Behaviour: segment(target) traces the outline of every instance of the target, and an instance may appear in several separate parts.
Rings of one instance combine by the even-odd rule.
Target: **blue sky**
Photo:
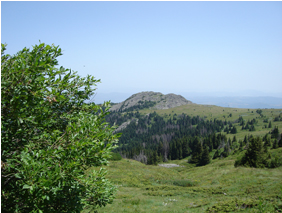
[[[282,2],[5,2],[1,1],[1,42],[8,44],[6,53],[13,54],[25,47],[29,47],[40,42],[58,45],[62,48],[64,55],[59,58],[60,65],[76,71],[83,76],[90,74],[103,81],[98,86],[98,94],[117,92],[131,94],[143,91],[150,91],[180,94],[184,93],[244,95],[248,94],[282,96]]]

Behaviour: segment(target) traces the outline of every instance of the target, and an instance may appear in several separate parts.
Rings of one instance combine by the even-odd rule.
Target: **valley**
[[[249,109],[222,107],[211,105],[201,105],[193,103],[185,104],[176,107],[159,109],[154,106],[158,103],[142,106],[148,99],[135,100],[136,104],[122,110],[112,111],[107,119],[110,124],[116,124],[124,127],[116,131],[122,133],[119,145],[115,152],[121,154],[124,158],[120,160],[112,160],[107,167],[109,180],[113,182],[118,189],[114,202],[100,209],[99,212],[209,212],[235,212],[239,211],[252,212],[282,212],[282,148],[281,144],[282,114],[282,109]],[[264,168],[255,168],[251,166],[234,166],[236,161],[243,158],[250,151],[250,147],[258,140],[264,148],[260,147],[261,157],[265,160],[259,166]],[[195,155],[198,147],[202,151],[198,153],[202,156],[207,149],[209,161],[203,164],[201,157]],[[159,166],[159,164],[175,164],[180,166]],[[124,102],[118,105],[124,107]],[[129,97],[126,102],[131,102]]]
[[[281,200],[282,196],[282,167],[271,169],[262,169],[241,167],[235,168],[234,162],[238,155],[234,155],[226,158],[213,160],[210,164],[202,167],[194,167],[189,165],[186,159],[170,161],[166,163],[175,163],[181,165],[181,167],[168,168],[150,165],[145,165],[137,161],[129,159],[123,159],[119,161],[111,161],[108,167],[108,178],[117,186],[118,190],[114,202],[100,209],[99,212],[103,213],[126,212],[172,212],[176,213],[191,212],[235,212],[239,211],[250,212],[276,212],[276,208],[281,210],[282,204]],[[279,148],[276,153],[282,156],[282,148]]]

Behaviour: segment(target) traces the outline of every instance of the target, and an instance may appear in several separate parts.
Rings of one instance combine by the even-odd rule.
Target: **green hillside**
[[[217,119],[225,121],[229,121],[233,122],[239,118],[239,116],[242,116],[244,120],[248,121],[249,120],[255,119],[259,122],[255,126],[257,131],[250,132],[246,130],[241,130],[241,128],[237,128],[238,132],[236,135],[237,139],[243,139],[245,135],[251,134],[255,136],[260,136],[264,135],[270,131],[270,129],[265,127],[266,124],[268,128],[268,123],[265,123],[264,120],[271,121],[273,127],[277,125],[279,129],[282,129],[282,121],[274,121],[276,117],[282,118],[282,109],[261,109],[262,111],[261,115],[257,113],[257,109],[230,108],[226,107],[220,107],[212,105],[204,105],[193,104],[189,105],[185,105],[169,109],[156,110],[154,109],[145,109],[138,111],[142,114],[146,114],[155,112],[160,115],[167,119],[175,114],[180,115],[183,113],[192,116],[199,116],[208,120],[213,119]],[[227,136],[233,137],[233,134],[227,134]],[[236,124],[234,125],[237,127],[240,125]],[[232,114],[232,116],[229,115]]]
[[[221,160],[213,160],[210,164],[203,167],[194,167],[188,164],[186,159],[168,162],[179,164],[181,167],[168,168],[157,166],[145,165],[137,161],[126,159],[110,162],[108,168],[108,178],[119,188],[113,203],[104,207],[98,211],[102,213],[115,212],[217,212],[235,212],[239,211],[254,212],[277,212],[274,210],[282,209],[282,167],[271,169],[261,169],[240,167],[234,168],[234,162],[238,155],[234,155]],[[270,151],[272,155],[282,155],[282,148]]]
[[[119,161],[111,161],[108,167],[108,178],[117,186],[118,190],[114,203],[100,209],[99,212],[182,212],[235,212],[239,211],[250,212],[282,212],[282,167],[274,168],[263,168],[233,167],[236,159],[241,158],[246,152],[248,145],[243,149],[234,148],[227,157],[221,157],[211,160],[211,163],[204,166],[196,166],[187,162],[191,157],[191,152],[189,157],[179,160],[168,160],[165,164],[176,164],[180,167],[167,168],[154,165],[147,165],[131,159],[123,159]],[[198,116],[205,121],[217,119],[222,121],[227,124],[223,127],[228,127],[230,123],[237,128],[237,134],[226,133],[223,129],[220,133],[231,139],[235,137],[240,141],[244,140],[245,136],[250,137],[250,135],[257,136],[263,138],[267,133],[270,139],[271,134],[276,126],[281,134],[282,124],[282,109],[252,109],[228,108],[213,106],[190,104],[168,109],[142,109],[138,111],[124,112],[119,115],[125,118],[130,113],[135,124],[137,117],[133,117],[137,115],[139,119],[155,113],[160,116],[166,121],[172,120],[176,120],[184,114],[194,118]],[[273,159],[279,159],[282,155],[282,148],[273,149],[271,145],[268,148],[268,156]],[[253,121],[254,129],[242,129],[247,123]],[[211,159],[217,149],[215,148],[209,154]],[[244,122],[243,126],[238,121],[240,117]],[[152,124],[147,124],[148,129]],[[275,138],[271,138],[272,144]],[[136,123],[134,127],[139,127]]]
[[[115,151],[122,154],[124,157],[141,161],[146,164],[155,164],[163,161],[181,159],[193,155],[197,146],[198,142],[202,144],[198,148],[199,156],[207,146],[209,152],[214,159],[218,157],[225,157],[238,151],[240,152],[247,148],[250,140],[255,137],[260,137],[269,149],[282,145],[280,141],[282,125],[282,109],[255,109],[227,108],[208,105],[189,104],[167,109],[156,109],[153,107],[144,108],[138,105],[139,109],[127,111],[112,112],[107,119],[111,125],[116,124],[121,127],[116,130],[122,134],[119,140],[119,148]],[[196,160],[193,156],[192,162],[196,163],[200,159]]]

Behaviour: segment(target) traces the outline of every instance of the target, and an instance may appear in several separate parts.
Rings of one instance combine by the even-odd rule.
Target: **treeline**
[[[202,154],[204,153],[208,153],[215,149],[219,149],[223,148],[223,152],[218,152],[216,157],[223,156],[227,156],[233,146],[235,146],[234,139],[232,141],[227,139],[225,135],[220,133],[225,128],[231,128],[231,132],[235,134],[237,131],[230,121],[229,122],[215,119],[211,120],[205,120],[196,115],[192,117],[185,114],[177,115],[175,114],[171,117],[166,118],[159,116],[156,112],[145,115],[141,115],[138,111],[124,113],[116,112],[112,113],[106,118],[109,123],[119,125],[126,121],[131,120],[130,124],[126,128],[122,130],[122,135],[119,140],[119,147],[115,150],[118,152],[124,157],[137,160],[147,164],[156,164],[156,163],[169,160],[182,159],[192,155],[191,162],[200,165],[210,162],[202,159],[208,158]],[[236,146],[239,147],[239,146],[236,142]]]
[[[241,116],[233,122],[214,119],[212,120],[206,120],[197,116],[192,117],[186,114],[167,116],[159,116],[156,112],[145,115],[141,115],[138,111],[131,112],[114,112],[109,114],[105,119],[111,124],[120,125],[125,122],[130,121],[127,127],[120,131],[123,133],[119,140],[119,147],[115,150],[125,158],[135,159],[146,164],[155,164],[169,160],[173,160],[182,159],[191,156],[188,163],[193,163],[199,166],[210,163],[210,153],[213,152],[211,159],[223,158],[235,153],[248,150],[250,144],[253,139],[253,135],[246,135],[244,140],[237,140],[235,134],[238,132],[234,124],[237,123],[244,129],[248,129],[252,131],[257,123],[256,119],[245,121]],[[264,149],[275,149],[282,146],[281,136],[277,127],[275,127],[261,139]],[[227,138],[226,134],[221,133],[222,131],[228,134],[234,134],[233,138]],[[268,167],[273,167],[274,164],[268,163]],[[272,158],[268,156],[270,160]]]
[[[257,130],[255,128],[255,124],[256,124],[259,122],[255,119],[249,120],[248,119],[247,124],[244,119],[240,116],[238,120],[239,124],[243,127],[240,129],[245,130],[253,131]]]

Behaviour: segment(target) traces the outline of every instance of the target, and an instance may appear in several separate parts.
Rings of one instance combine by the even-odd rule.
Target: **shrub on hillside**
[[[108,159],[111,161],[118,161],[122,159],[122,156],[118,153],[116,153],[112,152],[111,155],[112,156]]]
[[[101,106],[86,103],[94,94],[96,83],[101,82],[90,75],[84,78],[78,76],[75,72],[58,66],[57,57],[63,54],[58,46],[41,44],[36,45],[31,49],[25,48],[13,56],[5,54],[6,45],[1,44],[1,177],[2,185],[1,210],[7,212],[80,212],[86,206],[90,207],[95,210],[100,207],[112,202],[115,188],[105,177],[106,173],[104,169],[87,171],[92,166],[100,167],[107,164],[110,152],[115,148],[118,136],[113,134],[114,128],[107,124],[104,119],[109,108],[109,102]]]
[[[252,138],[250,141],[249,146],[245,154],[242,158],[236,160],[234,165],[235,167],[239,166],[243,166],[259,168],[264,168],[266,165],[267,164],[266,159],[266,154],[263,149],[263,145],[261,140],[258,136],[257,138]]]
[[[189,187],[194,186],[194,183],[190,180],[174,180],[173,183],[173,185],[184,187]]]
[[[249,146],[244,155],[236,160],[234,165],[235,167],[242,166],[260,168],[265,168],[263,167],[270,168],[274,168],[282,166],[282,157],[280,153],[281,152],[278,152],[272,156],[271,155],[263,145],[261,140],[258,136],[257,138],[252,138],[250,141]]]

